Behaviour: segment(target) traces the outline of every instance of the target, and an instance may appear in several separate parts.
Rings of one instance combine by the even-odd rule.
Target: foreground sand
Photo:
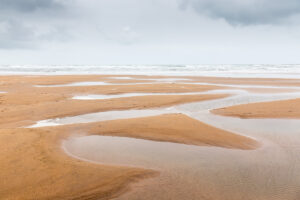
[[[60,147],[60,139],[64,136],[61,132],[37,130],[19,129],[2,129],[0,132],[0,143],[1,147],[0,162],[0,199],[94,199],[107,199],[117,195],[127,190],[130,182],[140,179],[157,175],[157,173],[150,170],[102,165],[96,165],[79,161],[66,156]]]
[[[92,164],[73,159],[64,154],[60,146],[61,141],[73,135],[82,134],[89,135],[94,134],[122,136],[172,142],[184,143],[188,144],[217,146],[229,148],[248,149],[252,149],[258,146],[257,142],[251,139],[218,129],[207,125],[180,114],[172,114],[160,116],[135,119],[116,120],[98,123],[82,124],[57,127],[51,127],[35,129],[2,129],[0,132],[0,143],[2,150],[0,157],[0,195],[1,199],[107,199],[120,194],[129,189],[129,183],[134,182],[142,178],[155,177],[159,173],[150,170],[124,167]],[[171,126],[170,123],[176,123]]]
[[[42,88],[32,87],[37,84],[62,84],[79,81],[93,81],[104,80],[107,76],[55,76],[47,77],[9,76],[0,78],[1,82],[0,89],[9,93],[0,94],[0,145],[2,150],[0,154],[0,199],[109,199],[119,195],[130,189],[130,184],[142,179],[158,176],[159,172],[146,169],[95,164],[77,160],[66,155],[61,148],[61,141],[75,135],[109,135],[129,137],[197,145],[213,146],[246,150],[258,148],[260,144],[255,140],[213,127],[190,118],[181,114],[172,114],[143,118],[118,120],[102,122],[30,129],[20,127],[32,124],[36,121],[51,118],[77,115],[87,113],[111,110],[140,109],[175,105],[183,103],[223,98],[228,94],[204,95],[174,95],[131,97],[119,99],[83,101],[70,99],[73,95],[82,94],[106,94],[128,92],[196,92],[222,88],[223,87],[186,84],[158,84],[154,86],[149,84],[133,85],[111,85],[97,86]],[[119,82],[138,82],[131,80],[119,80]]]
[[[235,106],[218,109],[211,111],[212,113],[221,115],[226,116],[238,117],[243,118],[300,118],[300,99],[291,99],[293,100],[288,100],[269,102],[257,103],[242,105]]]

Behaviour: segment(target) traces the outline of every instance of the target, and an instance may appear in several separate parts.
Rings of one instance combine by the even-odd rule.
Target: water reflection
[[[264,144],[262,147],[255,150],[241,150],[179,144],[167,142],[157,142],[139,139],[104,136],[87,136],[71,138],[63,142],[63,148],[69,155],[85,161],[107,164],[134,166],[155,169],[161,172],[161,176],[153,180],[150,184],[146,184],[118,198],[135,200],[146,199],[187,199],[191,200],[195,199],[230,200],[264,200],[268,199],[277,200],[300,200],[300,138],[300,120],[280,119],[243,119],[213,115],[209,110],[230,106],[249,103],[300,98],[300,92],[289,93],[265,94],[250,93],[243,90],[216,90],[205,93],[228,93],[234,95],[226,98],[185,104],[166,108],[142,110],[109,111],[62,118],[45,120],[38,122],[33,127],[80,123],[151,116],[169,113],[182,113],[210,125],[239,134],[254,138]],[[81,97],[81,99],[104,99],[146,95],[150,93],[130,93],[132,94],[104,95]],[[272,86],[251,86],[251,88],[283,88]],[[239,85],[240,88],[248,88],[248,85]],[[237,86],[221,84],[221,86]],[[289,89],[294,87],[285,87]]]

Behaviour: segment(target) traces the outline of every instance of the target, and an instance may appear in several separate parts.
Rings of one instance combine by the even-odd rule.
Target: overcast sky
[[[300,0],[294,0],[0,0],[0,64],[241,64],[261,63],[272,64],[300,64]]]

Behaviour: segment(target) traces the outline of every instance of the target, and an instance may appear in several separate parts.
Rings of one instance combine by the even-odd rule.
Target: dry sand
[[[121,193],[129,189],[128,184],[139,179],[157,175],[157,173],[150,170],[103,165],[97,165],[79,161],[69,157],[60,149],[60,140],[64,137],[61,132],[39,130],[19,129],[2,129],[0,132],[0,143],[1,147],[0,162],[0,199],[18,199],[22,200],[31,199],[108,199]]]
[[[196,92],[214,89],[220,89],[220,87],[182,84],[167,84],[115,85],[73,87],[42,88],[32,87],[36,85],[63,84],[80,81],[98,81],[105,80],[109,76],[0,76],[0,89],[9,93],[0,95],[0,144],[1,148],[0,159],[0,199],[108,199],[121,194],[130,189],[130,184],[143,178],[156,176],[160,173],[151,170],[126,167],[93,164],[74,159],[66,155],[61,148],[61,141],[75,134],[93,134],[122,136],[180,143],[242,149],[252,149],[259,146],[258,142],[246,137],[215,128],[180,114],[174,114],[135,119],[118,120],[85,124],[78,124],[56,127],[29,129],[19,127],[31,124],[38,120],[111,110],[138,109],[150,108],[225,97],[227,94],[209,95],[174,95],[133,97],[120,99],[83,101],[70,99],[73,95],[84,94],[103,94],[129,92]],[[135,82],[132,80],[114,80],[114,82]],[[264,108],[265,113],[271,112]]]

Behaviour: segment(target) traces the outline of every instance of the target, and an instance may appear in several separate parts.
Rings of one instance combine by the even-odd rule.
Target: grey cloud
[[[1,21],[0,19],[0,48],[5,49],[28,48],[35,48],[37,47],[36,43],[40,41],[60,41],[60,42],[68,40],[69,36],[66,30],[62,27],[50,26],[41,28],[39,25],[29,25],[23,22],[15,20],[9,20]]]
[[[238,0],[180,0],[180,9],[186,9],[190,7],[194,9],[199,14],[208,16],[212,18],[218,18],[226,20],[229,23],[233,25],[242,25],[265,24],[274,24],[279,23],[285,20],[290,17],[300,13],[300,1],[298,0]]]
[[[38,9],[55,9],[62,8],[63,6],[62,2],[61,2],[57,0],[0,0],[0,10],[12,10],[24,12],[30,12],[34,11]]]
[[[0,0],[0,49],[28,48],[34,48],[36,45],[36,43],[44,41],[64,38],[65,31],[61,29],[60,18],[54,16],[58,16],[62,17],[60,14],[64,13],[65,9],[66,2],[71,0],[4,0]]]
[[[10,49],[19,48],[24,48],[27,46],[26,42],[31,41],[34,35],[33,30],[28,27],[24,26],[23,24],[13,20],[7,20],[3,21],[0,21],[0,48]]]
[[[300,39],[299,14],[299,0],[260,0],[0,0],[0,63],[15,64],[41,64],[80,64],[84,63],[95,64],[103,64],[172,63],[252,63],[267,62],[299,63]],[[265,26],[253,26],[253,24],[272,24]],[[177,2],[181,2],[179,10]],[[224,19],[230,23],[224,23]]]
[[[130,45],[135,44],[139,42],[140,35],[134,30],[129,26],[124,26],[126,27],[119,28],[112,30],[108,30],[104,28],[98,27],[97,29],[98,33],[102,36],[103,39],[113,42],[117,44],[124,45]]]

